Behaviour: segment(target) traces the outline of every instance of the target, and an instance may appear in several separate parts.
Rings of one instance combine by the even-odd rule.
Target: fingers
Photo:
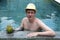
[[[37,33],[31,33],[26,36],[28,37],[36,37],[37,35]]]

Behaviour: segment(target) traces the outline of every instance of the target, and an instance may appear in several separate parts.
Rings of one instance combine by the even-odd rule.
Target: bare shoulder
[[[47,26],[42,20],[38,19],[37,18],[37,22],[42,29],[46,31],[47,30],[51,30],[52,32],[52,29]]]
[[[39,26],[40,24],[40,28],[42,24],[43,25],[44,24],[41,19],[37,18],[36,17],[36,21]]]
[[[28,20],[27,19],[27,17],[25,17],[21,20],[24,21]]]
[[[38,22],[42,22],[42,20],[38,18],[36,18],[37,23]]]

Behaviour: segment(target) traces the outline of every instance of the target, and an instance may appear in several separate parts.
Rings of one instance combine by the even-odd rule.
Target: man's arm
[[[14,30],[18,31],[23,31],[24,29],[24,19],[23,19],[20,26]]]
[[[25,29],[23,27],[19,27],[14,30],[16,31],[23,31]]]
[[[34,32],[30,33],[27,35],[28,37],[39,36],[55,36],[55,32],[46,25],[40,20],[37,20],[39,27],[43,30],[45,31],[41,32]]]
[[[45,30],[42,32],[38,32],[38,35],[42,35],[51,36],[55,36],[55,32],[50,28],[46,25],[40,20],[38,20],[39,27],[43,29],[41,30]]]

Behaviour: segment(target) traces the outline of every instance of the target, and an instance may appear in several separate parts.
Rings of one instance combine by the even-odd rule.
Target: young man
[[[36,8],[34,4],[33,3],[29,3],[26,8],[25,10],[26,12],[26,16],[28,17],[23,18],[21,25],[21,26],[20,30],[33,31],[33,32],[28,34],[27,36],[29,37],[38,36],[38,35],[43,36],[54,36],[55,34],[55,32],[46,25],[39,19],[35,17],[36,12]],[[42,29],[44,31],[40,32],[38,32]]]

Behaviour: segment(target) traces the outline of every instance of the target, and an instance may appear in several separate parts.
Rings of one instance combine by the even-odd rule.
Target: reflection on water
[[[11,19],[8,19],[12,17],[1,17],[0,28],[0,30],[6,30],[7,25],[10,25],[14,28],[18,27],[18,24],[15,23],[15,20]]]
[[[55,20],[51,19],[44,19],[43,22],[48,26],[54,30],[56,30],[56,27],[54,22],[53,21]]]
[[[45,17],[47,18],[42,20],[45,24],[51,28],[56,31],[60,31],[60,16],[55,15],[57,14],[52,14],[52,15]],[[59,15],[59,14],[58,13],[58,15]]]
[[[54,22],[56,26],[56,30],[59,31],[60,31],[60,17],[56,17],[54,21]]]

